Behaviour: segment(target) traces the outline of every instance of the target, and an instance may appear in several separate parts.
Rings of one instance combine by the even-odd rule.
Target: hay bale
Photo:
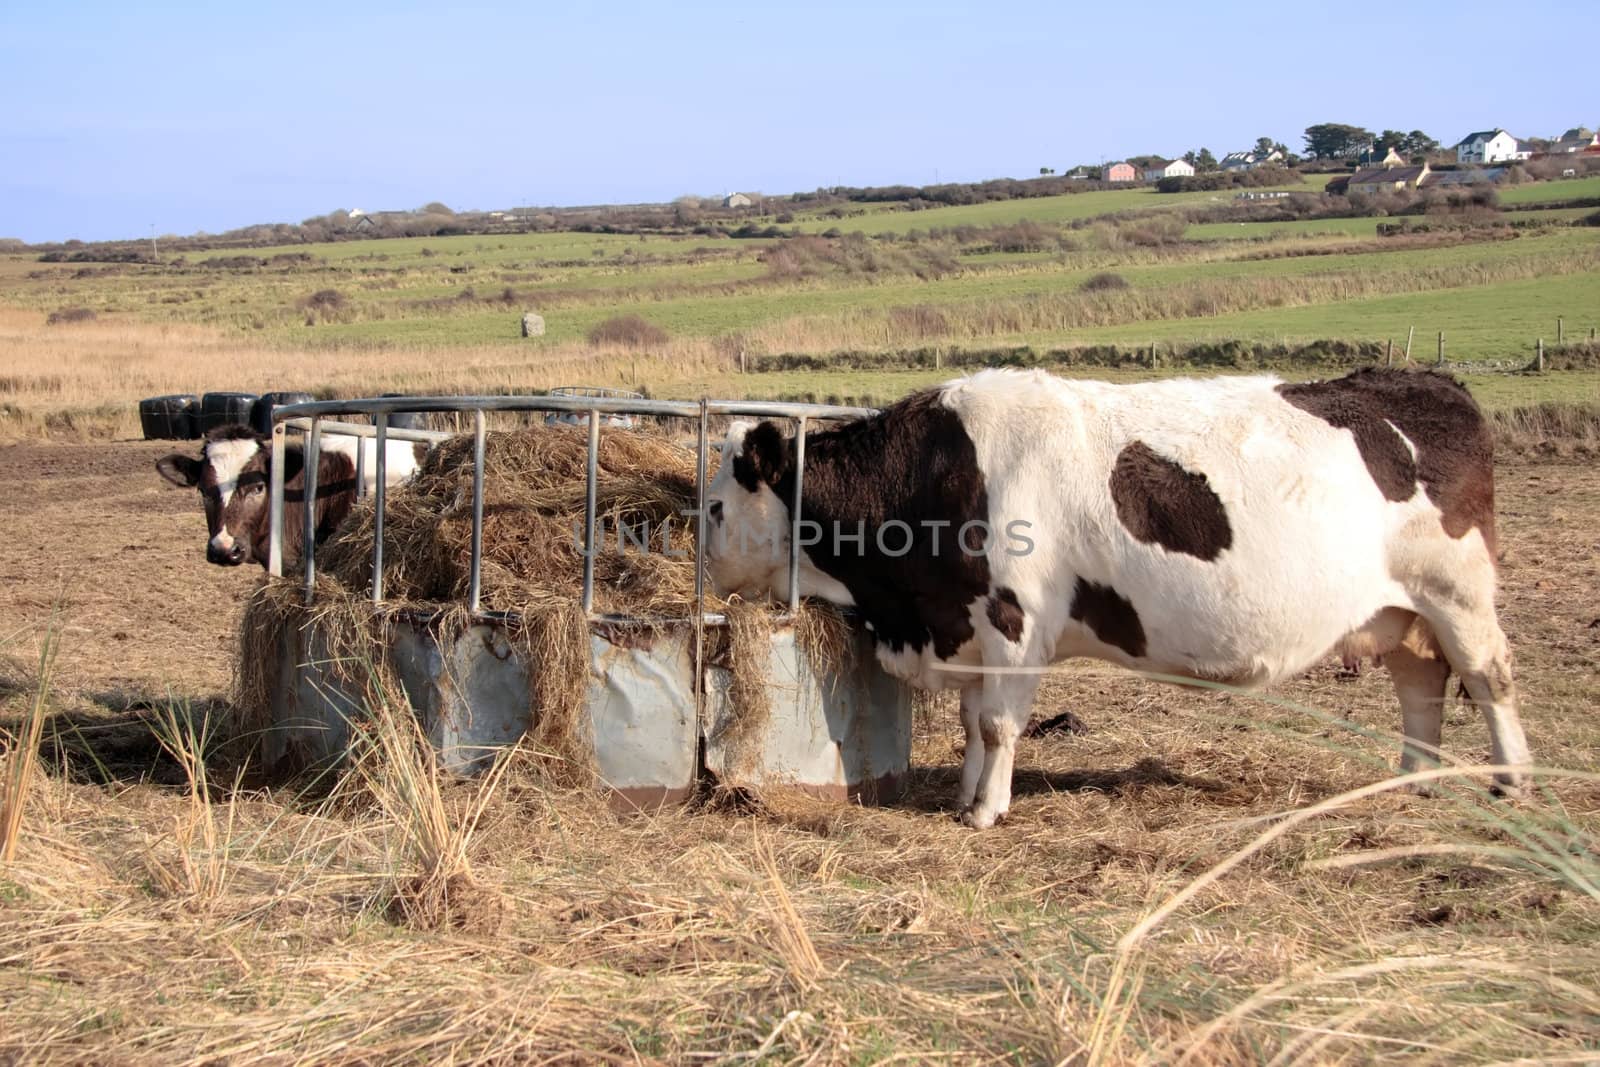
[[[359,504],[333,539],[319,550],[318,592],[312,607],[305,607],[297,582],[269,579],[252,595],[241,622],[236,698],[242,731],[253,735],[271,721],[270,695],[279,644],[287,627],[323,626],[337,655],[350,664],[352,690],[399,707],[404,701],[389,664],[388,627],[398,611],[430,616],[443,644],[471,625],[463,604],[470,585],[473,438],[463,435],[436,446],[409,485],[390,491],[385,507],[384,568],[385,605],[373,606],[368,598],[374,525],[373,501]],[[529,738],[554,777],[575,785],[592,780],[593,758],[583,707],[590,673],[590,629],[581,609],[587,429],[557,425],[491,433],[486,436],[481,591],[484,609],[510,613],[530,679]],[[658,436],[636,433],[602,434],[597,460],[596,519],[604,541],[595,558],[594,608],[599,612],[690,619],[694,610],[694,451]],[[714,638],[713,654],[731,665],[739,747],[759,735],[771,715],[766,676],[770,635],[779,607],[723,601],[707,593],[707,609],[728,613],[730,625]],[[797,641],[817,671],[841,670],[852,650],[849,623],[827,604],[805,604],[794,622]],[[649,552],[619,545],[616,533],[620,526],[649,531]]]

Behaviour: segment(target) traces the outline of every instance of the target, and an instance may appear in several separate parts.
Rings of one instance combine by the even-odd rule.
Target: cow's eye
[[[721,522],[723,518],[724,506],[722,501],[718,500],[712,500],[709,504],[708,511],[712,520],[716,522]]]
[[[241,495],[248,497],[252,497],[261,494],[264,490],[264,486],[257,484],[251,484],[244,487],[241,491]]]

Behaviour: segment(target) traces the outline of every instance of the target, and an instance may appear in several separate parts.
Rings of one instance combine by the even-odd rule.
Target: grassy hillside
[[[876,236],[735,239],[725,235],[547,233],[351,241],[196,253],[149,262],[40,262],[37,256],[0,256],[0,307],[9,307],[0,390],[0,418],[31,427],[53,413],[57,424],[102,425],[100,410],[125,409],[139,395],[216,388],[307,388],[332,393],[528,389],[582,381],[676,392],[733,371],[739,356],[962,348],[1178,345],[1227,339],[1294,344],[1323,339],[1381,342],[1416,327],[1418,357],[1432,358],[1435,333],[1445,331],[1449,359],[1474,364],[1524,362],[1540,335],[1553,344],[1556,316],[1564,316],[1570,340],[1600,323],[1600,229],[1569,225],[1588,211],[1569,208],[1467,216],[1413,216],[1431,231],[1380,239],[1374,218],[1185,223],[1188,207],[1205,207],[1209,219],[1236,210],[1231,193],[1162,194],[1130,188],[912,212],[874,204],[852,218],[800,217],[795,227],[871,230]],[[1573,198],[1589,185],[1568,180],[1507,188],[1526,203]],[[641,320],[619,340],[591,341],[597,330],[619,318]],[[544,337],[521,338],[520,316],[531,309],[546,317]],[[820,380],[789,391],[838,394],[841,384]],[[628,341],[629,331],[666,341]]]

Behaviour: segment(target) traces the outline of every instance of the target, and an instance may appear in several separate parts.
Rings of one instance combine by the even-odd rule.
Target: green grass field
[[[848,210],[866,209],[863,214],[836,218],[811,216],[800,223],[800,228],[815,233],[835,228],[844,233],[860,232],[871,235],[963,226],[990,226],[1014,223],[1026,219],[1041,223],[1065,223],[1119,212],[1156,210],[1204,203],[1233,201],[1235,190],[1162,194],[1149,186],[1126,189],[1103,190],[1052,197],[999,201],[973,205],[934,208],[918,211],[897,210],[897,205],[857,205]],[[1327,175],[1307,175],[1305,182],[1278,187],[1289,191],[1318,193],[1327,182]]]
[[[304,367],[278,387],[311,387],[347,394],[369,388],[534,388],[584,379],[687,394],[730,369],[738,354],[887,352],[936,347],[984,350],[1028,344],[1037,350],[1104,343],[1137,346],[1225,340],[1300,343],[1318,340],[1402,341],[1414,326],[1418,358],[1431,358],[1438,330],[1453,361],[1508,364],[1528,359],[1539,336],[1553,343],[1558,315],[1571,338],[1584,338],[1600,317],[1600,229],[1567,225],[1589,209],[1556,208],[1507,214],[1504,219],[1553,224],[1515,233],[1492,229],[1378,238],[1376,218],[1194,225],[1185,232],[1112,225],[1053,231],[1040,251],[996,251],[991,237],[788,244],[780,239],[544,233],[357,241],[195,253],[152,264],[41,263],[32,255],[0,255],[0,306],[26,314],[19,337],[33,338],[47,314],[81,308],[98,315],[97,338],[118,324],[184,331],[185,344],[273,353],[267,364]],[[802,218],[802,226],[903,234],[908,229],[1009,224],[1025,217],[1058,224],[1112,212],[1166,213],[1174,206],[1232,198],[1232,192],[1163,195],[1143,187],[909,213],[877,207],[853,219]],[[138,379],[122,372],[61,384],[48,350],[23,352],[35,341],[18,339],[0,381],[0,404],[25,412],[100,411],[123,401],[128,388],[194,388],[227,371],[228,359],[210,361],[185,379],[163,384],[153,355]],[[667,334],[667,345],[590,345],[591,330],[619,316],[638,316]],[[727,381],[764,393],[850,394],[869,387],[848,377],[804,383],[800,375]],[[1599,179],[1529,184],[1504,190],[1510,200],[1537,204],[1600,191]],[[90,349],[114,367],[134,348],[160,348],[141,333],[138,341],[96,340]],[[545,337],[521,339],[520,318],[527,309],[545,315]],[[1103,273],[1123,287],[1090,293],[1084,285]]]
[[[1498,190],[1499,199],[1502,204],[1519,204],[1553,200],[1600,197],[1600,176],[1533,183],[1505,187]]]

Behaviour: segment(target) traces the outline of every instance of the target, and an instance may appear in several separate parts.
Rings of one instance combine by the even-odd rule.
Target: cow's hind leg
[[[972,805],[986,760],[986,749],[981,728],[982,689],[981,682],[964,686],[960,691],[960,711],[965,734],[964,755],[957,804],[958,811],[965,811]]]
[[[1423,585],[1417,609],[1436,635],[1443,652],[1471,698],[1485,717],[1491,738],[1493,763],[1503,765],[1526,765],[1531,758],[1517,712],[1509,646],[1496,615],[1493,602],[1494,572],[1486,553],[1478,558],[1447,561],[1456,565],[1449,572],[1433,571],[1433,580]],[[1495,774],[1496,785],[1504,792],[1520,791],[1524,776],[1514,771]]]
[[[1442,658],[1425,655],[1401,645],[1383,656],[1384,664],[1389,671],[1401,709],[1404,738],[1400,761],[1400,772],[1406,774],[1438,765],[1442,731],[1443,709],[1450,667]],[[1431,792],[1428,784],[1412,787],[1419,792]]]
[[[1015,744],[1026,724],[1040,677],[1035,671],[1014,667],[986,674],[983,679],[977,719],[984,755],[974,797],[962,814],[963,824],[979,829],[987,829],[1009,811]]]

